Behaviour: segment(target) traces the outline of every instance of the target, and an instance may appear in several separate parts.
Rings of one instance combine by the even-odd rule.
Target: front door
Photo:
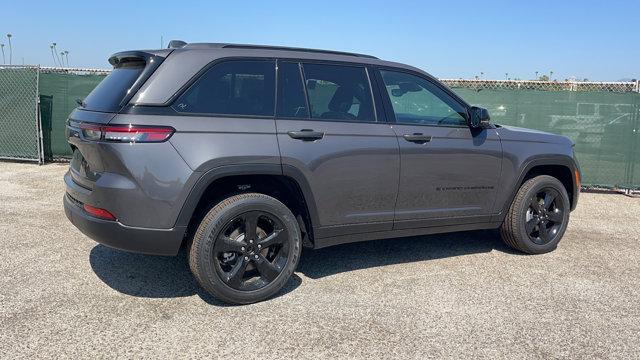
[[[278,61],[278,99],[276,123],[284,174],[297,171],[308,185],[316,208],[317,218],[314,224],[316,236],[323,237],[359,232],[391,230],[393,225],[395,201],[398,187],[399,149],[395,134],[388,123],[378,121],[366,68],[362,66],[332,64],[287,62]]]
[[[390,116],[395,118],[394,130],[400,146],[401,160],[400,182],[395,215],[395,228],[407,228],[448,225],[488,221],[493,210],[501,168],[501,143],[494,129],[469,129],[466,107],[442,87],[421,74],[390,70],[380,70],[380,76],[388,97],[387,106],[394,110]]]

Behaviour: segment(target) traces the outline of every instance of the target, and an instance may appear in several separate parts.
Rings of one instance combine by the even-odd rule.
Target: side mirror
[[[487,109],[473,106],[470,110],[471,119],[470,120],[470,126],[473,128],[484,128],[489,126],[490,122],[490,117],[489,113]]]

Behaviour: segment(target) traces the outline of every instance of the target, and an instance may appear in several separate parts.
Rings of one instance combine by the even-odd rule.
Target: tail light
[[[172,127],[145,126],[127,125],[99,125],[87,123],[82,123],[80,127],[83,137],[88,140],[101,141],[131,143],[142,143],[163,142],[170,138],[175,131]]]

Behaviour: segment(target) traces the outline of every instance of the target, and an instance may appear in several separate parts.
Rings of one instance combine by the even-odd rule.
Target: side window
[[[176,111],[186,113],[201,113],[227,115],[272,116],[274,112],[275,90],[275,65],[273,61],[255,61],[231,60],[214,65],[205,73],[174,103],[173,107]]]
[[[334,65],[312,64],[304,64],[305,83],[310,107],[311,118],[327,120],[338,120],[371,122],[375,121],[370,87],[366,71],[363,67]]]
[[[300,67],[298,63],[282,62],[278,62],[278,94],[277,117],[309,118],[309,113],[304,92],[303,83],[301,75]]]
[[[397,123],[406,124],[433,125],[457,125],[466,126],[467,122],[464,115],[466,111],[463,105],[458,102],[441,89],[427,80],[417,76],[401,72],[381,70],[381,74],[394,111]]]

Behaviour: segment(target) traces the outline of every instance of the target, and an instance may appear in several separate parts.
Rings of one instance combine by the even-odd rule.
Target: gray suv
[[[110,247],[147,254],[176,255],[182,244],[188,248],[190,268],[200,285],[218,298],[231,303],[253,303],[276,294],[288,280],[299,262],[302,247],[320,248],[349,242],[479,229],[498,229],[507,245],[531,255],[553,251],[567,228],[569,214],[578,201],[580,172],[570,139],[548,133],[491,124],[487,110],[471,106],[430,75],[413,67],[359,54],[308,49],[228,44],[188,44],[173,41],[169,49],[119,52],[108,59],[114,69],[68,118],[67,137],[74,154],[65,181],[64,207],[68,219],[87,236]]]

